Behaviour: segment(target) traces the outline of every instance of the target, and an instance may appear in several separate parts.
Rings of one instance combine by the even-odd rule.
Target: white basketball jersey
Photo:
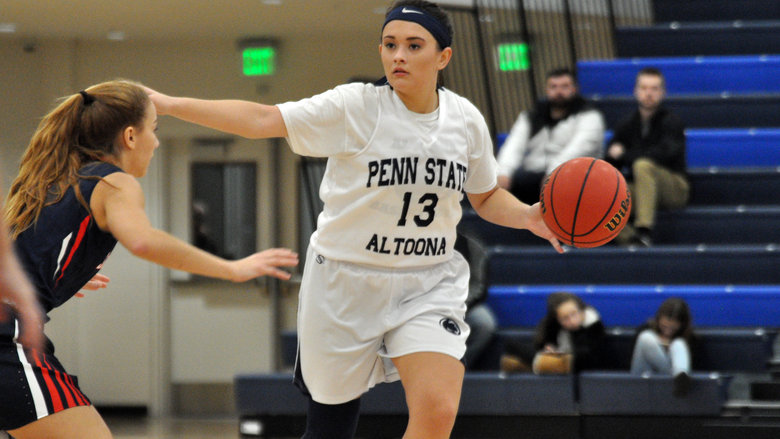
[[[415,267],[439,263],[451,259],[456,236],[456,226],[461,217],[462,192],[484,193],[496,186],[496,165],[490,136],[483,117],[469,101],[447,90],[439,90],[439,108],[434,113],[420,114],[409,111],[390,87],[367,84],[346,84],[311,98],[279,105],[288,133],[288,142],[296,154],[329,158],[319,193],[325,207],[318,219],[317,231],[312,235],[311,244],[317,252],[328,258],[356,263],[388,267]]]

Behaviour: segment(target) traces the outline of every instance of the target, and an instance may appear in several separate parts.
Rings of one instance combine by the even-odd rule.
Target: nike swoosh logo
[[[416,10],[408,9],[404,7],[402,10],[402,13],[409,13],[424,14],[420,11]]]

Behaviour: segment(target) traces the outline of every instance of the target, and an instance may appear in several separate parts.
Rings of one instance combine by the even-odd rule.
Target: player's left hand
[[[564,249],[558,240],[549,229],[542,218],[541,209],[541,204],[538,202],[531,206],[528,221],[528,230],[540,237],[548,240],[558,253],[564,253]]]
[[[85,290],[92,290],[92,291],[107,287],[109,282],[110,282],[110,278],[104,275],[98,273],[89,281],[82,287],[82,291]],[[85,297],[84,293],[79,292],[75,294],[76,297],[81,298]]]

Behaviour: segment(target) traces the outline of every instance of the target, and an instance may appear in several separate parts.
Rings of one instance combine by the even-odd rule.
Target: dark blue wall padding
[[[729,380],[717,374],[692,374],[689,394],[684,398],[675,398],[672,393],[673,381],[671,376],[651,376],[647,377],[637,376],[624,372],[582,372],[579,377],[579,408],[582,415],[633,415],[708,416],[718,416],[726,399],[726,390]]]
[[[729,166],[738,167],[780,166],[780,129],[764,128],[766,129],[692,129],[686,130],[687,163],[689,167]]]
[[[736,22],[666,23],[651,26],[631,27],[618,27],[615,31],[615,37],[617,57],[622,58],[674,56],[707,56],[769,54],[777,53],[780,46],[780,21],[752,21],[748,22]]]
[[[293,383],[292,373],[276,373],[272,374],[239,374],[234,379],[236,398],[236,404],[239,415],[245,416],[258,415],[268,415],[273,416],[294,414],[305,415],[307,408],[307,399]]]
[[[558,254],[550,247],[495,246],[487,250],[487,285],[602,284],[716,284],[742,284],[751,285],[780,284],[780,248],[776,245],[721,245],[703,246],[682,245],[629,249],[612,246],[584,249],[570,249],[564,254]]]
[[[525,375],[501,376],[497,373],[468,373],[464,378],[459,415],[576,415],[574,376],[545,376]],[[234,378],[237,410],[241,417],[257,417],[305,415],[307,408],[307,400],[293,383],[291,373],[274,373],[270,374],[239,374]],[[406,415],[407,409],[401,381],[376,385],[361,397],[361,415]]]
[[[721,96],[717,95],[697,96],[670,96],[666,98],[664,105],[679,116],[687,128],[733,128],[780,127],[780,94],[759,94],[757,95],[733,95]],[[608,129],[614,129],[617,124],[636,111],[637,103],[632,95],[622,97],[610,97],[594,100],[593,104],[602,112]]]
[[[780,55],[756,55],[754,56],[722,56],[620,59],[619,60],[578,61],[578,77],[581,94],[586,95],[617,96],[632,96],[637,72],[643,67],[657,67],[665,74],[668,95],[715,94],[726,93],[739,94],[780,93]]]
[[[780,19],[780,2],[763,0],[655,0],[652,2],[655,22],[714,21],[741,20],[759,20]]]
[[[638,326],[654,315],[663,300],[670,297],[681,297],[687,301],[691,309],[695,325],[703,327],[726,326],[762,326],[777,327],[780,323],[780,285],[609,285],[605,284],[583,285],[550,284],[546,285],[494,285],[489,287],[487,302],[496,315],[500,327],[522,327],[535,326],[545,314],[547,298],[551,292],[566,291],[574,293],[582,297],[584,301],[596,308],[606,326]]]
[[[464,379],[459,415],[501,415],[505,416],[518,415],[576,415],[577,411],[574,392],[575,388],[573,375],[545,376],[539,376],[527,374],[519,374],[504,376],[494,373],[484,373],[472,372],[467,374]]]
[[[690,169],[688,174],[692,189],[690,205],[775,205],[780,203],[780,169],[762,168],[716,168],[712,169]]]

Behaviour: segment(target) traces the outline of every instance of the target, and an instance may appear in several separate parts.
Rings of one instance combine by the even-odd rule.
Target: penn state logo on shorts
[[[442,318],[439,323],[445,330],[457,336],[461,334],[461,330],[458,324],[453,320],[449,318]]]

